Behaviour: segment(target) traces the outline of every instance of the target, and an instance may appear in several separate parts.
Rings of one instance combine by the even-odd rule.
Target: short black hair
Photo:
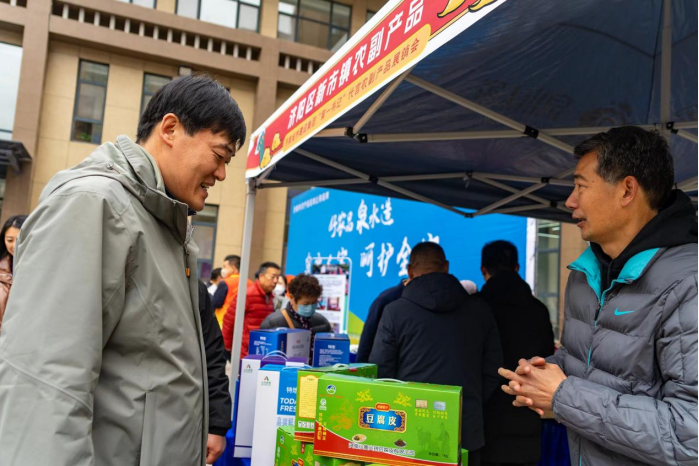
[[[297,300],[304,297],[307,298],[319,298],[322,294],[323,289],[318,280],[315,276],[303,273],[298,275],[288,284],[288,293]]]
[[[210,278],[211,281],[218,279],[221,275],[221,268],[216,268],[211,271]]]
[[[236,255],[229,255],[224,258],[224,262],[227,262],[232,266],[239,270],[240,270],[240,264],[241,260],[240,256]]]
[[[272,268],[277,269],[281,271],[281,267],[277,264],[273,262],[268,261],[261,264],[258,270],[257,276],[258,274],[258,276],[266,273],[267,268]]]
[[[502,272],[510,272],[514,271],[518,265],[518,252],[516,246],[511,242],[504,240],[497,240],[487,243],[482,249],[482,254],[481,265],[486,269],[489,274],[494,276]]]
[[[667,141],[657,130],[647,130],[634,126],[625,126],[612,129],[606,132],[596,134],[577,145],[573,151],[578,160],[590,152],[596,152],[598,165],[597,174],[608,183],[617,183],[627,176],[635,177],[645,194],[652,209],[659,210],[668,197],[673,188],[674,180],[674,164]]]
[[[172,113],[178,117],[187,133],[191,136],[203,130],[210,130],[214,133],[225,132],[229,142],[237,150],[245,143],[247,129],[242,113],[238,105],[227,90],[220,84],[205,74],[199,74],[188,76],[180,77],[171,81],[156,91],[140,118],[137,133],[137,143],[143,143],[149,138],[154,128],[167,114]]]
[[[410,256],[410,264],[413,269],[430,270],[438,269],[444,266],[447,261],[443,248],[438,244],[429,241],[427,242],[422,242],[413,247]]]

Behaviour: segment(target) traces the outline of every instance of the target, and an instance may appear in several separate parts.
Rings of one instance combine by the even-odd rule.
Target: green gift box
[[[316,455],[315,458],[315,466],[365,466],[366,463],[354,460],[342,459],[329,457],[325,457]]]
[[[316,455],[348,459],[393,466],[422,465],[443,466],[448,465],[459,466],[461,431],[461,406],[462,388],[458,387],[361,378],[328,373],[320,378],[317,385],[317,409],[314,451]]]
[[[293,426],[285,426],[277,428],[277,437],[276,441],[274,466],[314,466],[314,459],[313,444],[300,442],[294,438]]]
[[[316,368],[299,369],[298,373],[297,394],[297,400],[295,420],[295,431],[294,435],[297,440],[308,442],[313,442],[315,429],[318,379],[322,376],[331,373],[345,374],[359,377],[374,378],[377,376],[377,366],[373,364],[359,364],[343,365],[339,364],[332,366]]]

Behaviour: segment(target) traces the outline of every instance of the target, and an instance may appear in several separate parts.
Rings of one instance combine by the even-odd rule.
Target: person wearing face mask
[[[286,276],[282,274],[279,277],[277,284],[273,290],[274,298],[274,310],[277,311],[285,307],[288,301],[287,295],[287,291],[288,281]]]
[[[12,284],[13,265],[13,260],[15,252],[15,245],[22,225],[28,216],[25,215],[17,215],[9,218],[4,225],[0,234],[3,240],[0,244],[0,328],[1,330],[2,321]]]
[[[332,332],[332,327],[324,316],[316,312],[318,301],[322,293],[322,287],[315,276],[307,274],[299,274],[288,284],[288,301],[286,305],[267,317],[261,324],[260,329],[282,328],[293,328],[310,330],[313,336],[319,332]]]

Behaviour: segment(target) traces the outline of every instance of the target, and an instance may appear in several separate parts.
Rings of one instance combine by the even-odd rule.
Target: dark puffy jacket
[[[316,312],[310,319],[309,324],[309,329],[313,335],[320,332],[332,332],[332,328],[328,320],[322,315]],[[281,311],[276,311],[265,319],[260,326],[261,329],[288,328],[288,324]],[[288,313],[289,317],[292,321],[297,329],[302,329],[303,327],[300,321],[296,319],[292,313]]]
[[[241,352],[241,359],[247,356],[249,347],[249,335],[251,330],[259,329],[261,324],[267,316],[273,313],[273,297],[272,293],[265,293],[257,280],[251,284],[247,288],[245,313]],[[222,331],[226,350],[231,350],[233,335],[233,331],[237,309],[237,301],[233,301],[230,306],[224,317]]]
[[[450,385],[463,387],[462,420],[462,447],[471,450],[476,450],[484,446],[483,425],[483,401],[488,399],[500,384],[500,378],[497,371],[502,363],[502,353],[497,327],[489,307],[482,299],[468,294],[453,275],[442,273],[431,273],[414,279],[406,286],[401,298],[386,306],[380,322],[369,361],[378,365],[378,377],[409,381]]]
[[[486,301],[490,306],[498,326],[503,353],[503,367],[513,370],[517,367],[519,358],[528,358],[538,355],[544,357],[554,354],[554,336],[548,310],[544,304],[533,296],[530,287],[515,271],[499,273],[488,280],[477,295]],[[498,389],[484,406],[485,445],[481,458],[483,462],[502,463],[535,463],[541,458],[541,418],[531,410],[515,408],[512,404],[512,397]]]
[[[385,307],[392,302],[400,298],[405,286],[403,280],[397,286],[389,288],[381,293],[373,302],[369,310],[367,318],[364,324],[358,347],[357,356],[357,363],[363,363],[368,362],[372,349],[376,333]]]
[[[672,204],[652,220],[617,259],[610,261],[589,249],[569,267],[571,271],[566,292],[566,308],[562,347],[548,360],[558,364],[568,377],[554,394],[552,405],[556,418],[567,426],[572,462],[577,465],[697,465],[697,222],[694,208],[685,194],[675,192]],[[603,289],[603,277],[609,268],[610,286]],[[621,258],[623,262],[617,276],[615,264]],[[636,252],[630,258],[627,249]]]
[[[206,357],[209,405],[209,434],[224,436],[231,426],[232,404],[229,389],[229,380],[226,374],[226,362],[224,354],[224,345],[221,332],[214,314],[211,298],[205,285],[200,280],[199,285],[199,307]]]

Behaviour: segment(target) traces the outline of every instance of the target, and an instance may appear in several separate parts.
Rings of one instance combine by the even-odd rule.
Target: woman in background
[[[9,218],[4,225],[0,233],[2,240],[0,243],[0,329],[2,324],[2,319],[4,315],[12,283],[13,265],[13,260],[15,252],[15,247],[20,231],[20,229],[27,217],[26,215],[17,215]]]

